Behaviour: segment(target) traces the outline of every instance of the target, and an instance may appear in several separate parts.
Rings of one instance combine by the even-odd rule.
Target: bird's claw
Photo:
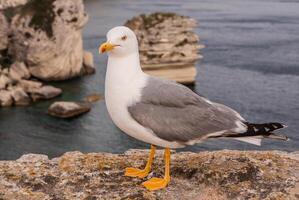
[[[164,178],[155,178],[156,177],[149,179],[149,180],[142,183],[142,185],[146,187],[148,190],[152,191],[162,189],[166,187],[168,185],[169,181],[168,179]]]
[[[149,170],[144,169],[140,169],[129,167],[130,168],[126,168],[125,172],[125,176],[134,177],[143,178],[145,177],[149,174]]]

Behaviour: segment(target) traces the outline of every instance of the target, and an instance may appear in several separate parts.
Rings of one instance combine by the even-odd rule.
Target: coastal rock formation
[[[25,92],[30,93],[35,93],[33,92],[40,88],[42,87],[42,83],[41,82],[29,80],[22,79],[18,82],[18,86],[20,86]],[[61,92],[61,90],[59,89],[57,87],[57,90],[60,90],[60,94]]]
[[[70,118],[78,116],[90,111],[91,109],[91,104],[98,101],[103,99],[103,96],[95,93],[96,94],[91,94],[87,96],[83,99],[84,100],[79,102],[65,101],[58,101],[51,104],[48,109],[48,114],[59,118]]]
[[[83,60],[82,29],[88,19],[83,6],[82,0],[67,0],[63,1],[53,0],[48,0],[41,2],[38,0],[32,0],[23,6],[16,8],[10,24],[11,34],[10,42],[8,50],[13,59],[27,63],[31,74],[36,77],[43,80],[65,80],[82,74],[84,69]]]
[[[48,109],[48,114],[49,114],[55,117],[64,118],[71,118],[80,115],[89,111],[90,111],[91,107],[91,106],[89,103],[85,102],[70,102],[61,101],[57,102],[54,102]]]
[[[299,198],[299,152],[290,153],[274,151],[230,151],[226,150],[220,151],[193,153],[189,152],[179,153],[173,153],[171,165],[172,180],[167,188],[159,191],[149,192],[140,184],[150,177],[163,175],[163,159],[162,152],[158,151],[153,167],[153,172],[145,179],[132,178],[123,176],[125,166],[144,167],[149,151],[137,150],[130,150],[124,154],[94,153],[85,154],[78,152],[69,152],[60,157],[49,160],[47,155],[27,154],[15,161],[0,161],[0,198],[4,200],[15,199],[15,200],[66,199],[78,200],[103,199],[111,200],[115,199],[176,200],[188,200],[193,199],[202,200],[251,199],[283,199],[294,200]]]
[[[3,13],[0,12],[0,51],[6,49],[8,44],[8,23],[6,18],[3,14]],[[1,53],[0,55],[1,56]],[[1,60],[1,57],[0,58]]]
[[[20,62],[16,62],[12,64],[9,69],[9,74],[8,74],[11,79],[15,81],[20,81],[22,79],[29,79],[31,75],[30,74],[30,73],[24,63]]]
[[[61,94],[62,92],[63,91],[59,88],[58,88],[51,86],[43,86],[41,87],[33,88],[28,92],[30,93],[33,100],[34,101],[50,99],[55,97]]]
[[[7,106],[11,106],[13,103],[12,95],[10,91],[4,90],[0,90],[0,106],[6,107]]]
[[[82,29],[88,19],[88,17],[84,10],[83,0],[67,0],[63,1],[55,0],[13,0],[9,1],[5,0],[0,0],[0,91],[5,91],[0,98],[0,106],[21,105],[26,105],[33,101],[52,98],[60,94],[62,90],[51,86],[44,86],[40,81],[66,80],[84,74],[91,74],[95,72],[92,53],[83,51],[82,36]],[[13,101],[11,104],[10,95]]]
[[[58,88],[51,86],[45,85],[41,82],[36,80],[27,80],[32,77],[30,73],[23,62],[15,62],[9,67],[0,67],[0,106],[13,106],[11,105],[22,106],[28,105],[32,102],[39,100],[50,99],[55,97],[61,94],[62,90]]]
[[[131,28],[136,33],[139,43],[140,58],[143,70],[149,74],[175,80],[182,83],[189,84],[194,82],[196,74],[195,62],[202,58],[198,51],[205,46],[199,44],[199,38],[197,34],[193,32],[194,27],[196,27],[197,23],[194,19],[172,13],[154,13],[147,15],[141,15],[133,18],[125,23],[125,25]]]
[[[22,106],[29,105],[30,103],[30,98],[27,94],[22,88],[18,87],[14,87],[10,89],[11,91],[11,95],[14,101],[14,104],[17,105]]]
[[[12,81],[12,80],[8,78],[5,74],[0,74],[0,89],[5,89],[7,85],[9,85]]]
[[[91,52],[85,51],[84,50],[83,57],[83,62],[84,70],[83,70],[85,74],[91,74],[95,73],[95,68],[94,64],[93,55]]]
[[[15,7],[17,6],[26,4],[29,0],[0,0],[0,9],[5,9],[11,7]]]

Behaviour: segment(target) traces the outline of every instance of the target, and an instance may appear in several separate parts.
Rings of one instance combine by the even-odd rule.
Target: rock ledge
[[[84,154],[79,152],[69,152],[60,157],[49,160],[46,155],[28,154],[15,161],[0,161],[0,199],[83,199],[87,200],[98,199],[206,199],[299,199],[299,152],[290,153],[274,151],[230,151],[226,150],[220,151],[194,153],[186,152],[173,154],[171,166],[172,178],[169,188],[151,193],[141,186],[142,180],[135,178],[123,177],[123,169],[128,166],[143,167],[149,151],[141,150],[131,150],[123,154],[95,153]],[[158,151],[151,176],[161,176],[163,172],[163,161],[162,152]]]

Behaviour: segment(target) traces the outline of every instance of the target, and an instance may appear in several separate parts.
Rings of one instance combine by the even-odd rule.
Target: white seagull
[[[248,122],[232,109],[224,105],[212,102],[205,98],[198,95],[188,88],[182,85],[169,80],[165,80],[150,76],[144,73],[141,68],[140,63],[137,39],[133,31],[121,25],[110,30],[107,34],[107,41],[100,46],[99,53],[107,52],[109,57],[108,60],[105,84],[105,98],[108,111],[114,123],[125,133],[141,141],[151,144],[151,149],[148,161],[144,169],[126,168],[125,176],[144,178],[149,174],[154,157],[156,146],[165,147],[165,174],[163,178],[153,178],[142,183],[148,190],[157,190],[166,187],[170,181],[170,148],[180,148],[200,142],[209,138],[220,138],[227,137],[236,139],[258,145],[261,143],[261,138],[273,138],[286,140],[286,137],[273,134],[272,131],[285,127],[282,123],[272,123],[254,124]]]

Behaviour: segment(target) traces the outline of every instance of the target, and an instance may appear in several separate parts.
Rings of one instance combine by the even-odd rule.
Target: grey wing
[[[204,98],[199,96],[186,87],[176,83],[155,78],[150,78],[147,85],[142,92],[141,101],[128,107],[129,112],[134,119],[143,126],[152,130],[158,137],[168,141],[176,141],[181,143],[185,143],[192,140],[197,140],[209,134],[220,132],[231,131],[239,127],[236,122],[241,122],[241,119],[237,112],[221,104],[211,103]]]

